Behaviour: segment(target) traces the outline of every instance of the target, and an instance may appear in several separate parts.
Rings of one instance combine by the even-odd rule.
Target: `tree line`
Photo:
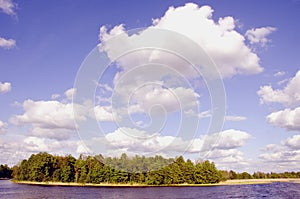
[[[191,184],[218,183],[221,179],[221,173],[216,168],[214,163],[207,161],[199,162],[195,164],[190,160],[185,161],[182,156],[175,159],[167,159],[160,156],[151,157],[137,156],[130,158],[125,154],[122,154],[120,158],[113,158],[109,157],[105,158],[101,155],[95,156],[89,156],[85,157],[81,155],[78,159],[76,159],[70,155],[66,156],[56,156],[46,153],[32,154],[28,160],[24,160],[18,165],[13,167],[13,179],[19,181],[28,181],[45,182],[49,181],[58,182],[95,183],[119,183],[140,184],[153,185],[176,184],[186,183]]]
[[[130,158],[124,153],[119,158],[103,157],[102,155],[92,156],[86,156],[80,155],[78,159],[70,155],[66,156],[58,156],[45,153],[39,153],[37,154],[32,154],[29,158],[22,161],[17,165],[10,169],[7,165],[1,165],[0,170],[0,178],[12,178],[17,181],[25,181],[48,182],[48,181],[59,182],[93,183],[97,184],[102,183],[117,183],[155,185],[185,184],[203,184],[216,183],[223,181],[234,179],[251,179],[274,178],[300,178],[300,172],[269,173],[257,172],[250,174],[246,172],[238,173],[232,170],[228,171],[218,170],[213,162],[207,160],[194,163],[190,160],[186,160],[181,156],[175,159],[171,158],[168,159],[161,156],[150,157],[136,156]]]
[[[285,178],[300,178],[300,172],[293,172],[295,171],[289,172],[278,173],[272,172],[268,173],[260,172],[254,172],[252,175],[246,172],[238,173],[234,172],[236,171],[229,170],[231,171],[221,171],[222,175],[222,180],[226,180],[241,179],[266,179]]]
[[[11,168],[10,169],[8,165],[0,165],[0,179],[8,179],[12,178],[12,174],[13,170]]]

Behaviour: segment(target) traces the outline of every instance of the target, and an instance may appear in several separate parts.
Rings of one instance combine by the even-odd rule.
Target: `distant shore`
[[[233,180],[229,180],[222,182],[218,183],[218,185],[231,185],[248,184],[267,184],[277,182],[285,182],[296,183],[300,183],[300,178],[275,178],[273,179],[245,179]]]
[[[136,184],[137,183],[129,184],[122,184],[102,183],[98,184],[88,183],[78,183],[70,182],[72,183],[58,182],[43,182],[21,181],[12,181],[13,183],[29,185],[51,186],[77,186],[98,187],[188,187],[209,186],[213,186],[232,185],[236,185],[257,184],[268,184],[276,182],[300,183],[300,178],[280,178],[276,179],[249,179],[233,180],[229,180],[222,182],[214,184],[182,184],[160,185],[156,185]]]

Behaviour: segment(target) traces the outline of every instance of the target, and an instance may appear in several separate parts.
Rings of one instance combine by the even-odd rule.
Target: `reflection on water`
[[[18,198],[22,199],[59,198],[97,198],[110,199],[114,198],[121,199],[136,199],[134,198],[145,199],[159,198],[166,199],[173,198],[182,199],[197,199],[201,198],[210,199],[239,198],[261,198],[284,199],[288,198],[291,199],[300,199],[300,184],[292,183],[277,183],[253,185],[230,185],[222,186],[200,187],[156,187],[134,188],[115,188],[111,187],[107,188],[101,187],[72,187],[44,186],[22,185],[12,183],[8,180],[0,180],[0,199],[13,199]]]

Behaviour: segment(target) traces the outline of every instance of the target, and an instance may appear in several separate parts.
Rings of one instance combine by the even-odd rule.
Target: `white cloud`
[[[80,142],[77,142],[77,146],[76,151],[77,154],[90,154],[93,152],[91,150],[84,145],[84,142],[83,144],[80,140]]]
[[[64,93],[67,98],[67,99],[71,100],[76,93],[76,88],[71,88],[66,91],[64,92],[66,93]]]
[[[73,103],[67,103],[65,104],[58,101],[34,101],[29,99],[24,101],[22,105],[24,113],[20,115],[16,115],[10,118],[10,122],[14,124],[19,126],[23,126],[28,125],[32,127],[29,133],[29,135],[38,137],[43,138],[47,138],[51,139],[62,140],[70,138],[74,133],[76,129],[75,122],[75,116],[73,110]],[[87,116],[87,112],[82,108],[78,107],[78,111],[82,110],[82,114],[76,115],[77,121],[81,121],[85,120]]]
[[[260,153],[259,158],[263,161],[261,164],[265,163],[265,167],[270,171],[271,170],[275,172],[294,171],[299,169],[300,157],[300,135],[295,135],[293,136],[288,138],[284,140],[279,144],[271,144],[267,145],[263,151],[265,152],[261,154]]]
[[[17,5],[11,0],[0,0],[0,10],[3,10],[1,11],[9,15],[14,15],[16,14],[15,11],[16,7],[17,9]]]
[[[263,47],[265,47],[268,42],[269,44],[270,40],[266,38],[268,37],[266,36],[270,35],[272,32],[276,31],[276,28],[267,26],[269,27],[264,27],[258,28],[247,30],[246,34],[245,35],[251,44],[258,44]]]
[[[292,149],[296,150],[300,150],[300,135],[295,135],[289,138],[285,141],[283,142],[285,146],[287,146]]]
[[[217,138],[217,143],[215,147],[219,149],[228,149],[237,148],[243,146],[247,140],[251,138],[251,135],[243,131],[242,131],[231,129],[220,132],[219,135],[218,133],[219,138]]]
[[[266,152],[270,151],[273,151],[277,149],[279,147],[275,144],[269,144],[265,146],[262,150],[263,151],[268,151]]]
[[[267,116],[267,121],[272,124],[279,127],[284,128],[288,130],[295,130],[300,131],[300,107],[298,107],[294,109],[286,109],[272,113]]]
[[[212,116],[211,111],[209,110],[204,111],[197,113],[196,114],[195,110],[190,109],[184,112],[187,116],[196,116],[200,119],[207,118],[211,118]]]
[[[125,77],[119,80],[116,86],[115,86],[113,95],[111,99],[113,103],[113,110],[121,117],[124,115],[138,113],[149,113],[155,109],[152,108],[159,106],[159,113],[163,114],[180,110],[188,111],[189,110],[198,110],[200,95],[192,88],[190,88],[178,85],[174,85],[174,87],[167,87],[163,82],[159,81],[148,81],[149,76],[152,76],[145,73],[141,73],[137,72],[136,75],[125,75]],[[140,81],[139,79],[143,79],[146,83]],[[157,71],[155,74],[162,74]],[[133,78],[138,78],[137,81]]]
[[[76,135],[74,131],[68,129],[58,128],[54,129],[50,128],[42,128],[34,126],[30,131],[29,134],[31,136],[42,138],[46,138],[58,140],[58,141],[65,140],[69,139],[72,135]]]
[[[7,39],[0,37],[0,48],[8,49],[12,48],[16,46],[16,41],[12,39]]]
[[[79,143],[78,140],[58,140],[49,139],[45,137],[36,137],[31,135],[27,136],[21,135],[16,132],[13,134],[8,134],[0,139],[0,154],[1,152],[0,162],[4,164],[8,164],[9,166],[13,166],[19,163],[21,160],[29,158],[32,153],[45,152],[51,153],[55,155],[66,155],[71,154],[76,157],[79,154],[76,154],[76,149]]]
[[[260,60],[258,56],[245,42],[246,38],[236,30],[235,19],[229,16],[214,20],[212,16],[213,12],[212,8],[208,6],[199,7],[195,4],[189,3],[178,8],[170,7],[162,17],[153,20],[152,25],[144,30],[134,34],[127,34],[124,24],[117,25],[110,30],[103,25],[100,29],[99,38],[100,42],[99,46],[99,50],[106,53],[111,61],[115,62],[118,68],[112,84],[114,88],[111,100],[118,106],[112,107],[120,110],[125,108],[126,114],[131,114],[137,112],[144,112],[149,113],[149,109],[157,104],[163,107],[165,112],[170,112],[185,108],[184,113],[196,116],[192,110],[198,110],[200,95],[194,88],[190,88],[190,81],[201,77],[197,70],[179,56],[162,50],[149,48],[128,53],[122,54],[135,46],[149,46],[152,30],[170,30],[178,33],[191,39],[204,48],[216,64],[224,78],[233,76],[239,74],[256,74],[262,72],[263,68],[260,65]],[[175,42],[165,42],[164,38],[160,38],[165,45],[166,49],[181,49],[185,52],[191,52],[190,46],[185,45],[177,41],[174,35],[167,34],[166,36]],[[229,120],[240,121],[247,118],[242,117],[228,117]],[[103,102],[103,98],[99,98],[99,102]],[[204,116],[200,114],[199,117]]]
[[[187,36],[195,41],[207,51],[207,52],[215,62],[224,78],[239,74],[254,74],[263,71],[259,64],[259,59],[257,55],[252,52],[244,43],[244,37],[235,30],[235,19],[229,16],[223,18],[219,18],[218,22],[216,22],[212,19],[213,11],[212,7],[206,6],[199,7],[195,4],[189,3],[184,6],[176,8],[170,7],[163,17],[154,21],[154,26],[159,28],[172,30]]]
[[[254,74],[262,72],[263,68],[259,65],[259,57],[246,45],[244,36],[239,33],[235,30],[235,20],[229,16],[222,18],[220,18],[216,23],[212,18],[213,11],[211,7],[207,6],[198,7],[198,5],[191,3],[189,3],[184,6],[178,7],[177,8],[171,7],[168,9],[163,17],[153,20],[153,24],[150,28],[154,27],[155,28],[165,29],[177,32],[190,38],[206,50],[206,51],[215,62],[223,77],[230,77],[237,74]],[[140,51],[137,53],[133,53],[120,61],[123,68],[127,71],[140,63],[147,63],[153,59],[181,71],[185,68],[187,70],[182,74],[195,75],[195,73],[186,66],[187,64],[178,59],[174,62],[174,57],[163,52],[155,50],[153,51]],[[101,49],[106,51],[109,57],[114,60],[118,52],[123,52],[127,45],[131,45],[137,42],[145,42],[147,39],[147,32],[149,28],[138,34],[130,36],[126,34],[122,36],[122,46],[113,43],[105,43],[108,39],[125,31],[124,25],[120,25],[114,27],[109,33],[106,27],[101,27],[99,36],[101,43]],[[175,41],[169,46],[176,45],[177,41]],[[183,48],[185,47],[180,44],[177,44]]]
[[[224,150],[235,149],[244,146],[247,140],[251,139],[251,135],[243,131],[241,131],[233,129],[229,129],[221,132],[210,135],[207,135],[202,138],[201,137],[201,141],[204,145],[197,144],[197,142],[200,143],[199,140],[195,139],[190,152],[206,152],[212,150]]]
[[[225,115],[225,121],[243,121],[247,119],[246,117],[242,116],[236,116],[232,115],[231,117],[231,115],[227,115],[226,117]]]
[[[0,81],[0,93],[5,93],[11,91],[11,83],[7,82],[1,83]]]
[[[236,149],[220,150],[216,149],[208,153],[207,158],[217,163],[218,169],[225,169],[232,168],[233,166],[238,168],[241,169],[241,165],[245,165],[248,164],[246,160],[245,159],[244,155],[240,150]]]
[[[260,87],[260,90],[256,93],[259,95],[261,104],[262,103],[280,103],[286,106],[300,105],[300,91],[299,87],[300,83],[300,69],[293,78],[288,81],[286,86],[282,89],[273,89],[272,86],[264,86]]]
[[[245,158],[244,154],[238,149],[244,146],[248,140],[253,136],[245,132],[233,129],[229,129],[221,132],[217,134],[209,136],[207,142],[212,142],[213,144],[213,148],[208,148],[208,150],[202,149],[205,151],[199,151],[199,153],[204,155],[204,158],[215,162],[218,169],[226,169],[224,170],[232,169],[240,171],[248,165],[249,165],[249,160]],[[215,140],[215,144],[213,141]]]
[[[203,111],[198,114],[199,119],[211,117],[211,113],[208,109],[208,111]]]
[[[60,94],[52,94],[51,97],[52,100],[55,100],[59,98],[60,96]]]
[[[274,76],[274,77],[278,77],[282,76],[286,74],[284,71],[279,71],[275,73]]]
[[[279,164],[286,163],[286,162],[289,163],[289,164],[294,162],[299,164],[300,156],[300,150],[292,151],[294,150],[284,150],[282,151],[274,152],[270,153],[266,153],[259,155],[259,159],[260,158],[266,161],[271,162],[275,162]]]
[[[45,142],[45,138],[29,137],[28,137],[24,139],[25,147],[26,149],[24,150],[31,152],[44,152],[49,151],[49,148]]]
[[[300,131],[300,92],[299,88],[300,82],[300,69],[294,77],[288,80],[285,87],[281,89],[274,89],[270,86],[264,86],[260,87],[260,89],[257,93],[260,97],[260,103],[279,103],[283,105],[288,108],[278,111],[274,111],[267,116],[267,121],[271,124],[285,129],[290,130]]]
[[[3,134],[5,134],[7,131],[7,123],[4,122],[0,120],[0,135]]]
[[[0,151],[1,155],[0,158],[0,162],[3,164],[7,164],[10,166],[12,166],[16,164],[21,160],[27,158],[28,158],[28,156],[27,152],[23,152],[25,151],[25,148],[21,147],[23,146],[23,141],[18,139],[18,138],[16,135],[12,140],[10,139],[6,139],[10,136],[8,135],[0,139]]]
[[[95,106],[94,111],[95,117],[97,121],[114,121],[114,119],[113,115],[111,111],[112,111],[110,106]]]
[[[11,118],[11,120],[14,124],[19,125],[31,124],[37,127],[53,129],[57,128],[70,129],[75,129],[74,122],[73,104],[64,104],[60,102],[56,101],[34,101],[29,99],[23,102],[23,108],[25,112],[23,115],[17,115]]]
[[[285,84],[291,80],[291,78],[287,78],[282,80],[281,80],[277,82],[277,85],[281,86],[281,85]]]
[[[148,111],[152,106],[157,105],[164,107],[167,112],[170,112],[183,109],[185,107],[189,107],[187,106],[194,107],[198,102],[199,94],[194,91],[193,89],[189,88],[178,87],[176,88],[165,88],[161,86],[154,85],[150,85],[141,88],[134,93],[134,94],[130,96],[132,100],[132,102],[139,106],[141,108],[140,109]],[[137,111],[139,110],[138,108]]]
[[[138,129],[121,127],[111,133],[108,133],[105,137],[105,139],[101,137],[95,139],[91,141],[85,141],[85,142],[90,150],[100,149],[97,147],[102,146],[101,151],[94,151],[94,153],[100,153],[105,154],[114,150],[120,150],[127,153],[134,154],[144,155],[155,154],[160,153],[166,156],[170,156],[175,155],[186,153],[191,154],[201,153],[202,154],[211,153],[211,150],[222,150],[224,154],[226,150],[236,149],[243,146],[247,140],[251,138],[249,134],[245,132],[232,129],[221,132],[216,134],[199,137],[192,140],[187,140],[180,137],[162,135],[154,133],[155,134],[150,134]]]
[[[300,160],[300,156],[299,143],[297,143],[297,149],[293,146],[291,147],[287,145],[292,144],[290,143],[286,143],[292,138],[288,138],[285,142],[284,145],[277,145],[276,147],[277,149],[276,150],[272,150],[266,153],[260,154],[259,157],[261,159],[264,161],[265,161],[272,165],[272,163],[275,163],[274,168],[284,165],[284,167],[285,171],[291,167],[293,167],[298,164],[299,167]],[[291,143],[293,144],[295,144],[295,143]]]
[[[111,146],[123,149],[125,149],[129,152],[144,153],[150,153],[159,151],[163,151],[166,153],[171,151],[169,150],[176,151],[184,151],[185,147],[187,147],[187,143],[184,143],[183,139],[170,136],[150,135],[144,131],[141,131],[137,129],[129,128],[123,128],[118,129],[112,133],[106,134],[106,139]],[[174,143],[175,142],[176,147],[172,146],[171,148],[168,146]],[[181,144],[177,144],[177,142],[180,143]]]

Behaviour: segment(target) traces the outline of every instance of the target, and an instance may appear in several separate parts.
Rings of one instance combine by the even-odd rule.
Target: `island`
[[[102,155],[92,156],[88,156],[80,155],[77,159],[70,155],[64,156],[59,156],[46,153],[33,154],[27,159],[25,159],[18,164],[10,168],[6,165],[1,165],[0,170],[0,178],[12,178],[13,182],[21,184],[67,186],[115,186],[119,187],[130,186],[140,187],[149,186],[210,186],[223,185],[246,184],[254,184],[278,182],[300,182],[300,172],[269,173],[257,172],[250,174],[246,172],[238,173],[231,170],[230,171],[218,170],[213,162],[206,160],[193,162],[189,159],[185,161],[182,156],[175,158],[165,158],[161,156],[150,157],[140,156],[129,157],[124,153],[119,158],[115,157],[103,157]]]

